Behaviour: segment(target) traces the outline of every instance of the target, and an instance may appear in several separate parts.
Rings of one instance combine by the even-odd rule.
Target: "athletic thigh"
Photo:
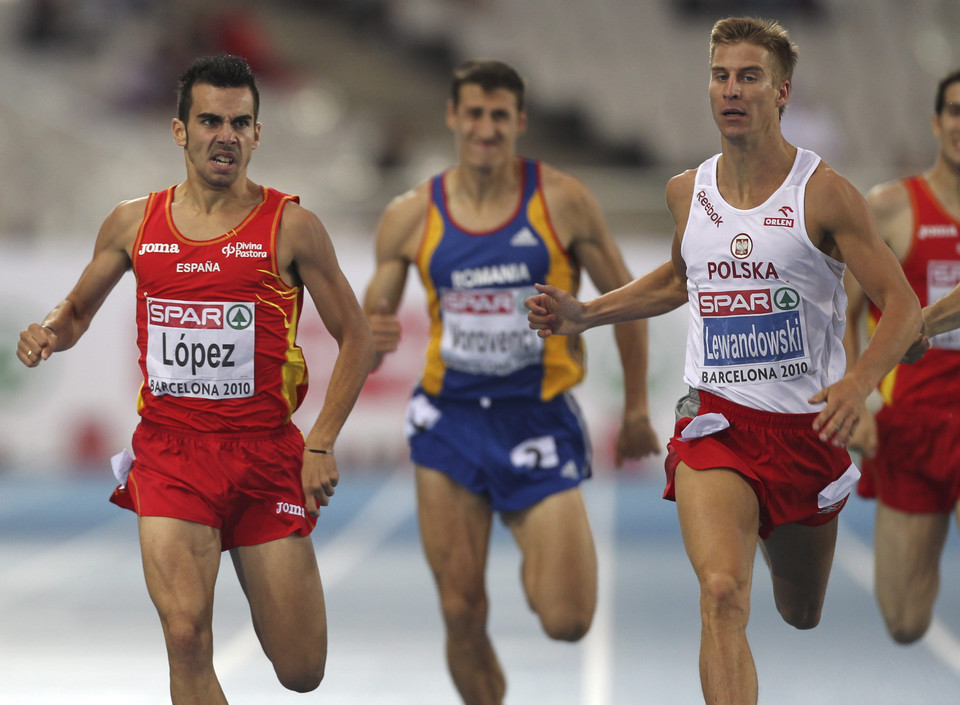
[[[597,580],[597,557],[582,492],[577,488],[550,495],[528,509],[504,514],[504,521],[513,534],[523,556],[525,588],[531,601],[538,607],[545,601],[576,602],[592,606],[596,603]]]
[[[910,599],[911,586],[928,585],[938,574],[941,555],[949,532],[950,513],[909,513],[898,510],[878,501],[875,523],[875,559],[878,583],[877,588],[878,593],[889,593],[902,599]]]
[[[759,503],[752,487],[742,475],[728,469],[695,470],[681,462],[676,468],[675,487],[678,516],[685,550],[702,585],[712,577],[727,577],[735,580],[737,588],[749,590],[756,550],[760,517]]]
[[[834,556],[837,534],[838,520],[835,516],[830,522],[815,526],[796,524],[779,525],[761,544],[770,569],[775,600],[781,611],[793,607],[811,606],[817,612],[823,602]]]
[[[249,603],[254,626],[266,654],[276,664],[278,659],[293,660],[300,658],[315,659],[325,657],[327,637],[325,606],[322,585],[311,538],[295,535],[253,546],[241,546],[230,551],[240,581]]]
[[[221,558],[221,539],[219,530],[206,525],[184,520],[165,517],[143,516],[138,519],[139,534],[144,574],[149,594],[157,609],[165,628],[178,619],[209,626],[212,619],[213,595]]]
[[[492,521],[492,510],[486,498],[471,492],[442,472],[417,465],[416,478],[419,528],[425,555],[442,594],[446,591],[472,594],[475,598],[482,594]]]

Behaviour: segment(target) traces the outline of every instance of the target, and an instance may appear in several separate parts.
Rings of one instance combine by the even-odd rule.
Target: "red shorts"
[[[222,550],[264,543],[294,534],[305,536],[310,534],[317,520],[305,512],[305,498],[301,477],[304,443],[301,433],[293,424],[265,432],[215,434],[178,429],[142,421],[134,433],[132,444],[135,460],[126,484],[117,488],[110,499],[114,503],[144,516],[170,517],[200,523],[220,530]]]
[[[960,498],[960,413],[940,409],[885,406],[877,413],[878,446],[875,458],[863,460],[865,475],[871,477],[872,485],[862,485],[857,491],[864,497],[878,497],[885,505],[904,512],[915,513],[951,513]]]
[[[667,478],[664,498],[675,501],[675,471],[680,461],[697,470],[729,468],[742,475],[754,490],[760,505],[760,536],[765,539],[776,526],[793,523],[811,526],[823,525],[833,519],[846,503],[849,489],[830,501],[817,498],[828,486],[843,477],[839,484],[851,486],[859,475],[846,450],[821,441],[811,427],[816,414],[784,414],[762,411],[736,404],[701,390],[698,416],[710,413],[722,414],[730,424],[728,428],[699,438],[681,439],[680,434],[693,418],[681,418],[677,423],[674,436],[669,442],[665,466]]]

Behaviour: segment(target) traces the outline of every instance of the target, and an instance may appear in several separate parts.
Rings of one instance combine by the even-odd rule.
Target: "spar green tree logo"
[[[774,305],[781,310],[787,311],[796,309],[800,303],[800,297],[798,293],[795,289],[785,287],[779,289],[774,292],[773,299]]]
[[[236,330],[243,330],[249,327],[253,321],[253,313],[249,306],[242,304],[237,304],[232,306],[227,310],[225,319],[227,324],[232,328]]]

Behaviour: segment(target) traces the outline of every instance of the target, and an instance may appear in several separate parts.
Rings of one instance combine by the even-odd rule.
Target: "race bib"
[[[797,379],[807,374],[810,369],[809,351],[804,328],[803,302],[798,292],[789,286],[776,288],[719,292],[699,292],[698,302],[702,322],[703,358],[700,370],[700,381],[706,384],[750,384]]]
[[[927,275],[928,303],[932,304],[950,292],[960,281],[960,261],[929,261]],[[934,336],[930,341],[932,347],[951,350],[960,350],[960,328]]]
[[[249,302],[199,302],[167,300],[147,297],[146,302],[147,332],[146,368],[149,388],[153,394],[210,399],[251,397],[254,393],[255,305]]]
[[[505,376],[530,365],[537,364],[542,360],[543,341],[529,326],[527,320],[528,311],[523,303],[528,297],[537,293],[534,288],[496,288],[498,289],[444,290],[441,294],[441,308],[443,320],[443,330],[441,340],[441,356],[448,368],[471,374],[494,376]]]

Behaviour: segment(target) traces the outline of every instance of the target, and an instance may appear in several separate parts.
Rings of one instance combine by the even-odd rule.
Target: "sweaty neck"
[[[771,144],[746,146],[741,144],[724,141],[724,148],[717,165],[717,184],[722,197],[731,205],[740,209],[749,209],[761,204],[780,187],[789,174],[796,159],[797,149],[782,138]]]

